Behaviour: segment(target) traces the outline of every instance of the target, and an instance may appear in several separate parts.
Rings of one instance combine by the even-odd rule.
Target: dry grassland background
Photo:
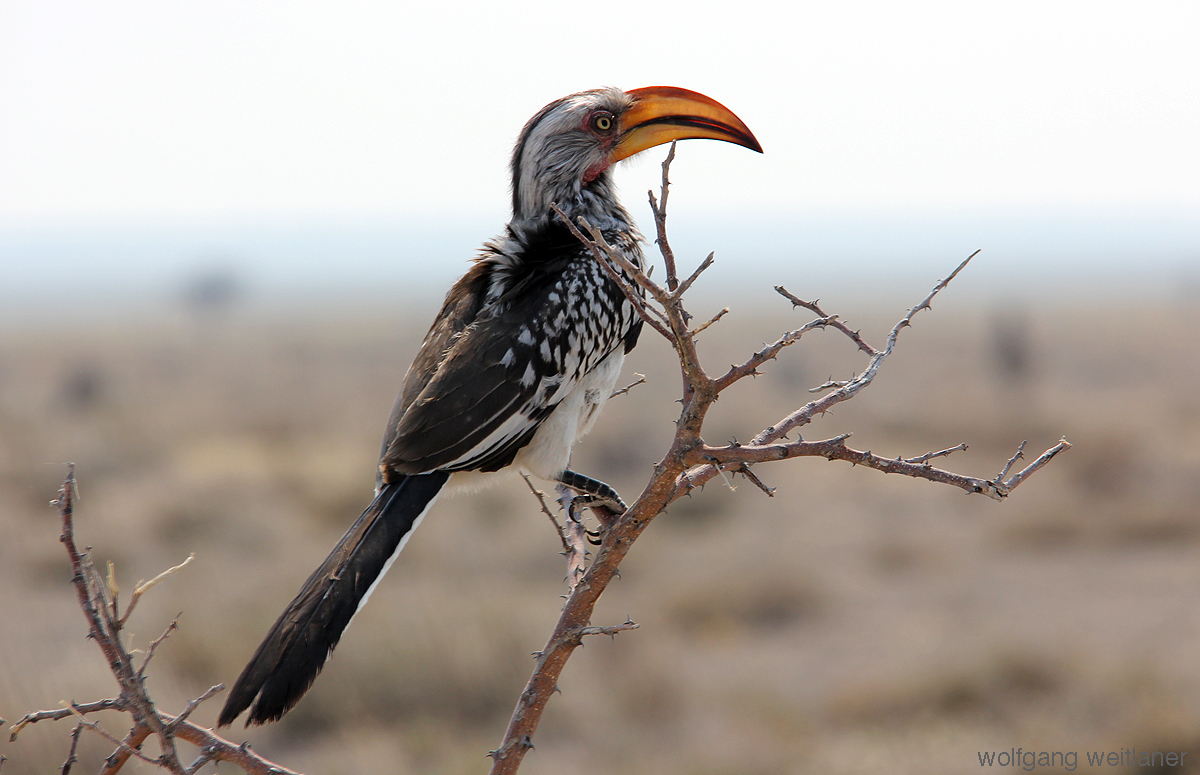
[[[853,446],[906,457],[967,442],[944,466],[972,475],[993,476],[1023,438],[1036,455],[1065,435],[1075,446],[1001,504],[949,488],[812,458],[755,468],[778,491],[769,499],[745,480],[714,481],[658,518],[635,548],[597,610],[596,624],[638,621],[638,631],[589,640],[569,663],[522,771],[532,774],[778,775],[782,773],[953,773],[978,771],[980,750],[1082,751],[1127,748],[1189,751],[1187,772],[1200,770],[1200,362],[1191,347],[1200,309],[1179,302],[1103,303],[1063,294],[1046,303],[986,301],[964,281],[907,331],[874,386],[804,432],[811,439],[851,431]],[[149,687],[164,711],[176,712],[215,682],[231,683],[273,619],[370,498],[378,440],[400,380],[437,302],[424,300],[311,311],[97,320],[37,331],[11,325],[0,337],[0,714],[11,723],[27,711],[110,696],[114,685],[77,609],[50,501],[70,460],[79,464],[78,537],[98,562],[113,560],[124,591],[195,552],[197,560],[142,600],[127,637],[142,649],[180,612],[180,626],[151,663]],[[280,725],[232,734],[273,760],[307,773],[482,773],[562,602],[564,568],[557,537],[519,478],[478,494],[442,500],[347,635],[313,690]],[[646,373],[649,383],[614,401],[577,454],[577,467],[634,498],[673,431],[678,381],[670,350],[648,329],[625,371]],[[723,397],[706,428],[709,443],[745,439],[809,398],[807,388],[851,375],[865,360],[831,330],[810,334],[764,373]],[[702,336],[703,354],[714,373],[808,318],[766,289]],[[67,754],[69,722],[44,722],[0,743],[4,775],[54,772]],[[929,276],[905,291],[869,299],[822,299],[875,342],[936,280]],[[86,734],[80,750],[88,772],[113,746]],[[221,698],[200,707],[192,720],[214,724]],[[702,318],[719,305],[695,303]]]

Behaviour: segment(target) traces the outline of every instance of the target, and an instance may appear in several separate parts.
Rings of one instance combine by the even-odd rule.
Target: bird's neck
[[[608,176],[604,174],[571,196],[560,199],[548,199],[540,209],[520,212],[510,221],[502,235],[486,243],[478,260],[488,265],[489,276],[486,297],[488,303],[498,299],[527,273],[566,256],[586,254],[578,238],[569,229],[561,216],[549,207],[553,203],[573,225],[582,230],[581,219],[602,232],[610,243],[619,243],[629,250],[631,259],[640,264],[641,251],[637,244],[644,240],[629,214],[618,201]]]
[[[618,200],[609,172],[605,171],[594,180],[584,185],[566,186],[524,192],[518,204],[518,208],[509,224],[509,230],[515,234],[528,233],[545,229],[561,222],[561,217],[551,208],[556,207],[575,225],[579,227],[581,218],[594,227],[603,231],[636,232],[633,220]]]

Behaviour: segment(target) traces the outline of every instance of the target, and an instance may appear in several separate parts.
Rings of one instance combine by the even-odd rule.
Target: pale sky
[[[673,170],[673,240],[698,256],[718,250],[718,272],[757,266],[776,283],[778,265],[821,283],[806,267],[861,276],[867,267],[927,258],[931,267],[912,274],[922,285],[975,248],[984,248],[988,262],[973,271],[981,284],[1011,281],[1048,288],[1061,281],[1032,274],[1056,266],[1060,277],[1108,271],[1113,278],[1155,260],[1169,278],[1200,264],[1200,2],[709,2],[496,2],[476,5],[346,2],[0,0],[0,293],[22,297],[72,278],[85,293],[105,284],[143,294],[213,261],[230,261],[257,285],[388,287],[422,276],[441,285],[461,271],[481,240],[496,233],[508,217],[507,162],[520,127],[542,105],[564,94],[601,85],[677,85],[706,93],[731,107],[757,133],[765,154],[711,141],[685,141]],[[645,191],[657,183],[663,149],[653,149],[616,172],[627,206],[646,224]]]
[[[449,208],[504,215],[508,150],[524,121],[547,101],[596,85],[678,85],[705,92],[730,106],[753,128],[767,152],[762,157],[717,143],[690,142],[676,178],[698,206],[786,212],[807,209],[1037,207],[1200,210],[1200,2],[740,2],[481,3],[473,7],[389,2],[3,2],[0,6],[0,222],[11,224],[81,219],[358,216],[398,218],[444,215]],[[656,178],[659,154],[621,174],[622,188],[640,193]]]

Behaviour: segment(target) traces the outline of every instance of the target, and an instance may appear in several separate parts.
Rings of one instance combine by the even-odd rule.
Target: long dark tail
[[[322,565],[311,576],[271,629],[235,683],[219,716],[219,726],[226,726],[253,703],[246,726],[278,720],[296,704],[313,683],[349,623],[400,552],[414,528],[433,503],[449,476],[447,472],[434,472],[383,485],[376,498],[343,537]]]

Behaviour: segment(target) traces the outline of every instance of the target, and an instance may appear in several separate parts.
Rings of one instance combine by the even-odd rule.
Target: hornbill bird
[[[500,236],[486,244],[469,270],[451,289],[407,373],[385,431],[376,481],[376,496],[274,624],[232,688],[218,721],[224,727],[249,707],[247,725],[277,720],[294,706],[311,685],[347,627],[444,488],[471,483],[481,475],[503,470],[524,472],[563,484],[622,512],[625,507],[612,487],[567,469],[573,444],[589,429],[615,386],[625,355],[635,346],[642,323],[632,304],[552,209],[555,204],[575,223],[582,216],[635,265],[643,265],[642,237],[616,196],[610,170],[615,163],[654,146],[679,139],[706,138],[727,141],[762,152],[751,131],[728,109],[705,95],[671,86],[625,90],[606,88],[569,95],[544,107],[524,126],[511,160],[512,218]]]

